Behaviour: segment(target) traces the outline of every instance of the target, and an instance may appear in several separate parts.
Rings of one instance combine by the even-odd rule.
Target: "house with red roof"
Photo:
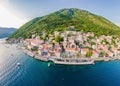
[[[108,50],[106,53],[106,57],[113,57],[114,53],[112,53],[112,52]]]
[[[99,53],[97,51],[93,50],[92,49],[92,54],[91,58],[98,58],[99,57]]]
[[[39,47],[40,43],[44,42],[42,41],[41,40],[36,38],[37,39],[33,39],[31,42],[31,45],[34,46]]]

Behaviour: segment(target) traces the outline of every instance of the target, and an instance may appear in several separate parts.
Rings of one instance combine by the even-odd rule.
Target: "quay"
[[[38,60],[44,61],[48,62],[51,61],[56,64],[60,64],[69,65],[83,65],[94,64],[94,60],[83,58],[75,59],[77,58],[65,58],[51,57],[44,57],[37,54],[35,54],[32,52],[26,49],[24,49],[23,52],[32,57]]]

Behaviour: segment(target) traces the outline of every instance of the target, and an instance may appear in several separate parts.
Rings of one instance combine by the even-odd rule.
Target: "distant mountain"
[[[0,38],[4,38],[9,36],[11,34],[17,30],[14,28],[8,28],[0,27]]]
[[[120,36],[120,27],[119,27],[111,22],[105,18],[101,16],[96,15],[87,11],[74,8],[70,8],[72,9],[62,9],[58,11],[42,17],[40,17],[33,19],[25,24],[21,27],[14,33],[12,35],[11,34],[9,38],[13,38],[13,37],[17,38],[19,37],[28,38],[30,37],[32,33],[37,33],[38,35],[42,35],[41,33],[45,32],[49,34],[52,33],[54,32],[52,31],[65,31],[63,30],[68,29],[69,26],[75,26],[75,27],[77,31],[81,31],[82,30],[84,32],[95,32],[93,33],[97,36],[104,35],[102,34],[107,35],[115,35]]]

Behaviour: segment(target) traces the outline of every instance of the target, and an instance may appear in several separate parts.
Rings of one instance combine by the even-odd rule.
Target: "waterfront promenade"
[[[60,64],[71,65],[81,65],[94,64],[94,60],[93,60],[89,58],[78,58],[80,59],[76,58],[65,58],[51,57],[44,57],[37,54],[35,54],[32,52],[26,49],[22,50],[25,51],[23,52],[30,56],[36,59],[43,61],[51,61],[56,64]]]
[[[93,64],[97,61],[107,61],[116,60],[120,60],[120,59],[119,55],[118,57],[113,57],[109,58],[111,57],[106,57],[92,58],[66,58],[54,57],[50,57],[40,56],[39,54],[35,54],[35,53],[29,50],[25,49],[23,49],[23,52],[32,57],[38,60],[42,61],[46,61],[46,62],[50,61],[56,64],[72,65],[84,65]]]

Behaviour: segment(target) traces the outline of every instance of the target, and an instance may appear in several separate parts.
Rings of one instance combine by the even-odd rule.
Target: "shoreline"
[[[92,58],[78,58],[80,59],[74,58],[64,58],[50,57],[44,57],[34,53],[29,50],[25,49],[23,49],[23,52],[29,56],[38,60],[46,62],[53,62],[55,64],[68,65],[91,65],[96,63],[94,62],[103,61],[107,61],[120,60],[120,57],[116,57],[110,58],[106,57]]]

